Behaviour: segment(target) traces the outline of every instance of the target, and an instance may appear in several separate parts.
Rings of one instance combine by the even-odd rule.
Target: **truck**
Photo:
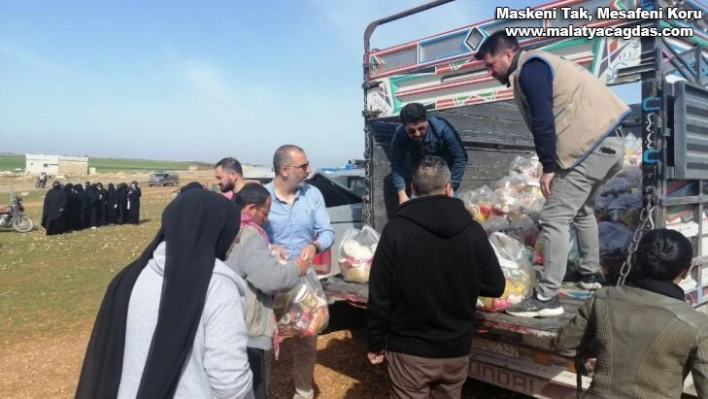
[[[160,171],[156,171],[151,173],[148,181],[148,187],[156,186],[160,187],[165,186],[175,186],[179,185],[179,177],[178,173],[172,172]]]
[[[334,167],[326,167],[318,168],[319,171],[329,177],[333,181],[345,187],[359,197],[363,197],[366,191],[365,168],[364,170],[363,160],[355,160],[353,159],[348,161],[345,165]]]
[[[391,180],[390,143],[402,107],[411,102],[423,103],[431,115],[439,115],[452,123],[461,135],[469,158],[460,193],[491,185],[506,175],[515,157],[529,157],[535,153],[532,137],[512,100],[512,90],[498,83],[473,56],[484,39],[498,30],[517,27],[554,28],[529,32],[518,38],[522,47],[546,50],[582,65],[608,86],[633,85],[642,93],[638,104],[631,104],[632,113],[622,124],[623,131],[636,137],[639,144],[638,187],[641,217],[617,265],[626,273],[627,258],[645,230],[664,227],[680,231],[692,241],[695,250],[691,276],[682,283],[688,302],[701,312],[708,313],[708,87],[705,46],[708,42],[708,9],[696,1],[646,0],[595,0],[555,1],[531,9],[546,11],[565,8],[624,19],[595,18],[591,22],[564,19],[559,12],[556,19],[494,19],[451,29],[435,35],[381,49],[371,47],[371,37],[377,27],[421,13],[454,0],[438,0],[371,22],[364,31],[363,88],[364,145],[366,190],[363,197],[361,225],[368,225],[380,232],[399,205]],[[565,314],[557,318],[523,319],[501,313],[479,311],[470,354],[469,377],[536,398],[570,398],[589,386],[592,378],[592,361],[581,364],[555,354],[554,342],[559,330],[566,325],[591,292],[564,288],[561,296]],[[366,284],[347,282],[339,275],[331,275],[324,283],[328,297],[365,308],[369,290]],[[605,29],[591,38],[562,36],[571,25]],[[690,375],[685,382],[685,393],[695,395]],[[627,11],[639,9],[657,13],[638,13],[635,19]],[[672,9],[673,20],[657,11]],[[538,13],[552,18],[553,13]]]

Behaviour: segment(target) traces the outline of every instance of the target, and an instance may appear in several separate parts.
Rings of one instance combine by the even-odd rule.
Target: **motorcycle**
[[[0,207],[0,229],[13,229],[21,233],[24,233],[32,231],[34,227],[34,222],[27,216],[23,215],[24,209],[21,197],[13,193],[10,195],[11,201],[11,205]]]
[[[45,188],[48,178],[49,177],[45,174],[43,173],[36,177],[35,182],[35,188]]]

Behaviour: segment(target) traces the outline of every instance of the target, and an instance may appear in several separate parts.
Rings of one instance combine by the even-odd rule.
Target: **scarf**
[[[244,227],[249,227],[254,228],[265,241],[270,246],[270,239],[268,235],[261,225],[255,222],[251,216],[251,215],[245,212],[241,212],[241,219],[240,226],[243,230]]]

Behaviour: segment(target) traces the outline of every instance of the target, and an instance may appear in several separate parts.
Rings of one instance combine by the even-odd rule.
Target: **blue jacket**
[[[446,119],[429,115],[428,120],[428,128],[422,142],[418,143],[408,136],[403,125],[399,126],[394,133],[391,145],[391,155],[392,181],[396,191],[405,190],[404,163],[406,151],[410,152],[413,165],[426,155],[435,155],[444,159],[451,171],[451,182],[454,190],[458,189],[465,171],[468,159],[467,152],[457,131]]]

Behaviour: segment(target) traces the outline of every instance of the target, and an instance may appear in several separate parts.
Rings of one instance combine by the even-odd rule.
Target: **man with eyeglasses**
[[[404,106],[400,113],[401,124],[394,133],[391,145],[391,156],[392,182],[398,194],[399,204],[402,204],[410,199],[406,191],[405,176],[405,156],[407,151],[411,156],[411,163],[416,164],[424,155],[432,155],[442,157],[451,171],[451,181],[453,190],[457,192],[466,168],[468,156],[460,136],[451,123],[440,117],[428,115],[424,106],[419,103],[411,103]]]
[[[267,222],[264,226],[272,244],[282,247],[289,262],[299,257],[310,266],[315,256],[333,245],[335,237],[322,193],[315,187],[306,183],[309,172],[309,161],[303,149],[295,145],[283,145],[276,150],[273,161],[275,176],[272,182],[264,185],[271,195],[272,203]],[[311,399],[315,396],[312,385],[317,349],[317,336],[311,337],[297,337],[293,339],[294,347],[293,372],[295,391],[294,399]]]

